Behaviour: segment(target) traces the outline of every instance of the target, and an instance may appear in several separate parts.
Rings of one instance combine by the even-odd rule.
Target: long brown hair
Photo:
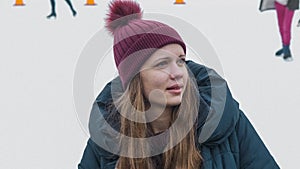
[[[120,116],[121,121],[120,132],[128,137],[132,138],[132,141],[127,142],[127,144],[121,147],[122,151],[126,151],[129,155],[133,155],[137,151],[146,158],[133,158],[122,156],[120,156],[116,169],[156,169],[155,162],[152,157],[146,157],[149,150],[149,146],[142,142],[143,143],[136,144],[133,140],[135,138],[145,138],[149,136],[148,134],[151,129],[147,123],[141,123],[132,121],[122,116]],[[181,122],[183,127],[188,125],[193,126],[182,140],[172,148],[163,153],[160,163],[163,165],[159,166],[164,169],[196,169],[200,168],[202,162],[202,158],[199,151],[196,146],[195,137],[195,121],[191,120]],[[118,110],[124,113],[130,113],[139,111],[141,112],[145,112],[147,99],[143,96],[143,88],[139,73],[133,79],[122,95],[118,99],[115,104]],[[190,116],[198,116],[198,104],[195,104],[198,98],[198,91],[194,79],[189,76],[187,81],[187,85],[184,92],[181,104],[174,107],[172,111],[171,124],[174,122],[179,115],[179,113],[183,113],[184,118],[191,119]],[[183,134],[176,131],[172,133],[168,140],[172,145],[174,134],[178,136]]]

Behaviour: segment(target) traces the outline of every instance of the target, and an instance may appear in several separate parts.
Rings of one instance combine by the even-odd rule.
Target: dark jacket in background
[[[259,9],[262,13],[263,11],[275,9],[275,0],[261,0],[259,8]],[[288,2],[286,6],[289,7],[287,8],[291,10],[295,10],[299,9],[299,0],[288,0]]]
[[[201,65],[195,63],[191,61],[187,61],[187,65],[196,78],[197,83],[200,95],[200,103],[199,114],[196,131],[197,131],[197,138],[204,131],[205,125],[210,123],[211,118],[213,121],[215,115],[221,112],[221,119],[213,133],[208,138],[201,141],[199,139],[196,144],[199,149],[204,160],[203,163],[202,169],[278,169],[279,167],[253,127],[243,112],[239,109],[239,105],[233,98],[225,80],[221,77],[213,70]],[[88,141],[82,159],[78,166],[78,169],[114,169],[119,157],[119,156],[106,151],[95,143],[97,139],[102,139],[104,141],[109,137],[97,138],[97,136],[100,132],[102,136],[109,135],[109,133],[105,127],[101,124],[98,124],[103,122],[99,117],[99,112],[106,118],[108,115],[107,106],[111,100],[111,82],[109,82],[97,98],[92,108],[90,119],[90,131],[91,137]],[[220,112],[219,112],[218,104],[224,105]],[[221,93],[225,90],[225,98]],[[216,91],[212,96],[212,90]],[[209,114],[210,118],[206,118]],[[106,144],[110,144],[108,140]]]

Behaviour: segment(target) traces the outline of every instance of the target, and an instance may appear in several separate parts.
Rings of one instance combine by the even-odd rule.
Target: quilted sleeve
[[[274,159],[262,141],[252,125],[248,119],[242,111],[240,111],[240,117],[238,122],[236,126],[236,129],[238,137],[240,153],[240,164],[241,168],[246,169],[279,169],[279,167]]]
[[[87,143],[87,145],[84,151],[81,161],[78,165],[78,169],[99,169],[101,168],[100,163],[100,157],[97,156],[96,149],[97,149],[96,146],[97,146],[90,138]]]

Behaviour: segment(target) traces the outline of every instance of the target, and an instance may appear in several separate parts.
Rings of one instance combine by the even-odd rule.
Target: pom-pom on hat
[[[114,37],[114,44],[113,48],[115,64],[116,64],[123,87],[125,89],[129,83],[132,78],[137,74],[144,63],[151,55],[154,52],[158,49],[166,45],[174,43],[180,44],[186,53],[186,48],[185,44],[176,30],[169,26],[163,23],[157,21],[149,20],[143,20],[141,8],[137,2],[128,0],[113,0],[109,5],[109,12],[106,19],[106,26],[107,30],[111,32]]]

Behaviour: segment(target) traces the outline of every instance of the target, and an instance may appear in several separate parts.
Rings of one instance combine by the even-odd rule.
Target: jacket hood
[[[196,131],[198,143],[200,145],[211,146],[219,144],[228,138],[234,130],[239,116],[239,107],[237,102],[233,99],[229,89],[225,80],[213,70],[201,65],[195,63],[191,61],[187,61],[187,66],[194,75],[198,86],[200,103],[199,108],[199,113],[197,121]],[[110,114],[107,108],[111,105],[114,95],[114,94],[122,92],[122,87],[120,79],[117,77],[106,85],[95,101],[90,115],[89,128],[91,139],[102,148],[106,149],[100,151],[100,154],[104,156],[112,156],[112,154],[119,154],[118,140],[114,138],[118,137],[118,132],[120,125],[117,118],[110,118]]]
[[[226,81],[212,69],[195,63],[188,60],[187,64],[190,69],[195,77],[200,95],[200,106],[199,113],[203,112],[202,115],[199,115],[198,126],[197,135],[198,133],[198,142],[207,146],[211,145],[220,144],[229,137],[234,130],[239,116],[239,107],[238,103],[234,100],[229,89]]]

